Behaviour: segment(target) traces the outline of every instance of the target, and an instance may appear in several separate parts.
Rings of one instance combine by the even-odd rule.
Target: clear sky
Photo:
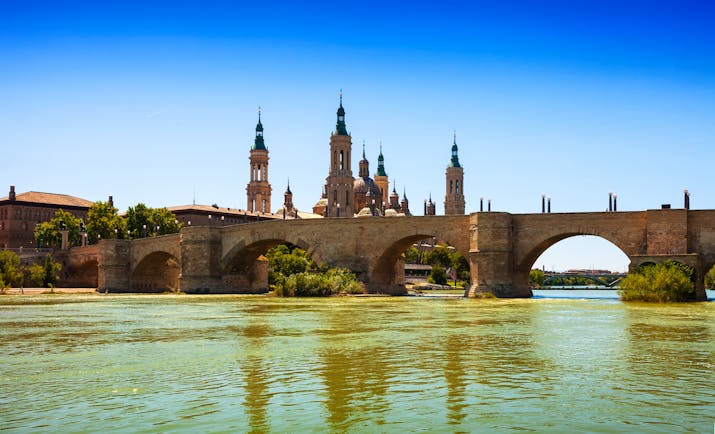
[[[328,168],[328,141],[335,124],[339,89],[343,89],[347,126],[353,137],[355,175],[363,141],[374,173],[381,141],[387,171],[401,194],[404,187],[414,213],[422,214],[423,200],[431,194],[441,215],[445,191],[444,173],[449,160],[454,130],[464,171],[467,211],[478,211],[480,196],[491,198],[493,210],[517,213],[539,212],[541,193],[552,196],[552,212],[605,211],[609,192],[617,193],[619,211],[658,208],[663,202],[682,207],[682,189],[690,189],[692,208],[715,208],[713,173],[715,128],[715,8],[713,1],[621,1],[327,2],[175,2],[65,2],[3,1],[0,5],[0,142],[2,153],[0,188],[64,193],[98,201],[112,194],[120,211],[139,202],[156,207],[196,203],[245,208],[249,153],[260,104],[270,154],[269,179],[273,187],[273,209],[280,207],[289,177],[296,207],[308,211],[320,196]],[[535,264],[549,268],[596,267],[623,269],[628,260],[613,247],[577,236],[570,249],[552,249]]]

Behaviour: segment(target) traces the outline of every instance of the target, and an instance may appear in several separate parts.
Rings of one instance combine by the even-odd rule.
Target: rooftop
[[[89,208],[94,202],[84,199],[68,195],[62,194],[48,193],[31,191],[15,195],[17,202],[22,202],[63,206],[67,206]],[[0,198],[0,202],[9,201],[9,196],[4,196],[6,197]]]

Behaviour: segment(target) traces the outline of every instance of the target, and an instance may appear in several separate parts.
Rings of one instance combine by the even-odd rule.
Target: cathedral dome
[[[363,194],[367,195],[369,191],[371,195],[378,198],[382,198],[382,193],[380,189],[371,177],[358,177],[354,182],[353,186],[353,190],[355,194]]]

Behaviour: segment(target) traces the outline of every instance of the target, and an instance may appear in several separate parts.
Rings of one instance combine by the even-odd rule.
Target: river
[[[437,299],[422,297],[351,297],[320,299],[284,299],[256,296],[120,295],[0,296],[0,432],[443,432],[712,432],[715,419],[715,302],[668,305],[625,303],[612,299],[539,298],[520,300]]]

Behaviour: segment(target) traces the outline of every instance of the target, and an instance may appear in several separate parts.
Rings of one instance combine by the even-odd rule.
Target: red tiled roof
[[[31,191],[16,195],[16,201],[43,204],[63,206],[81,207],[88,208],[94,203],[88,200],[68,195],[62,194],[48,193]],[[0,199],[0,201],[8,201],[9,197],[7,196]]]

